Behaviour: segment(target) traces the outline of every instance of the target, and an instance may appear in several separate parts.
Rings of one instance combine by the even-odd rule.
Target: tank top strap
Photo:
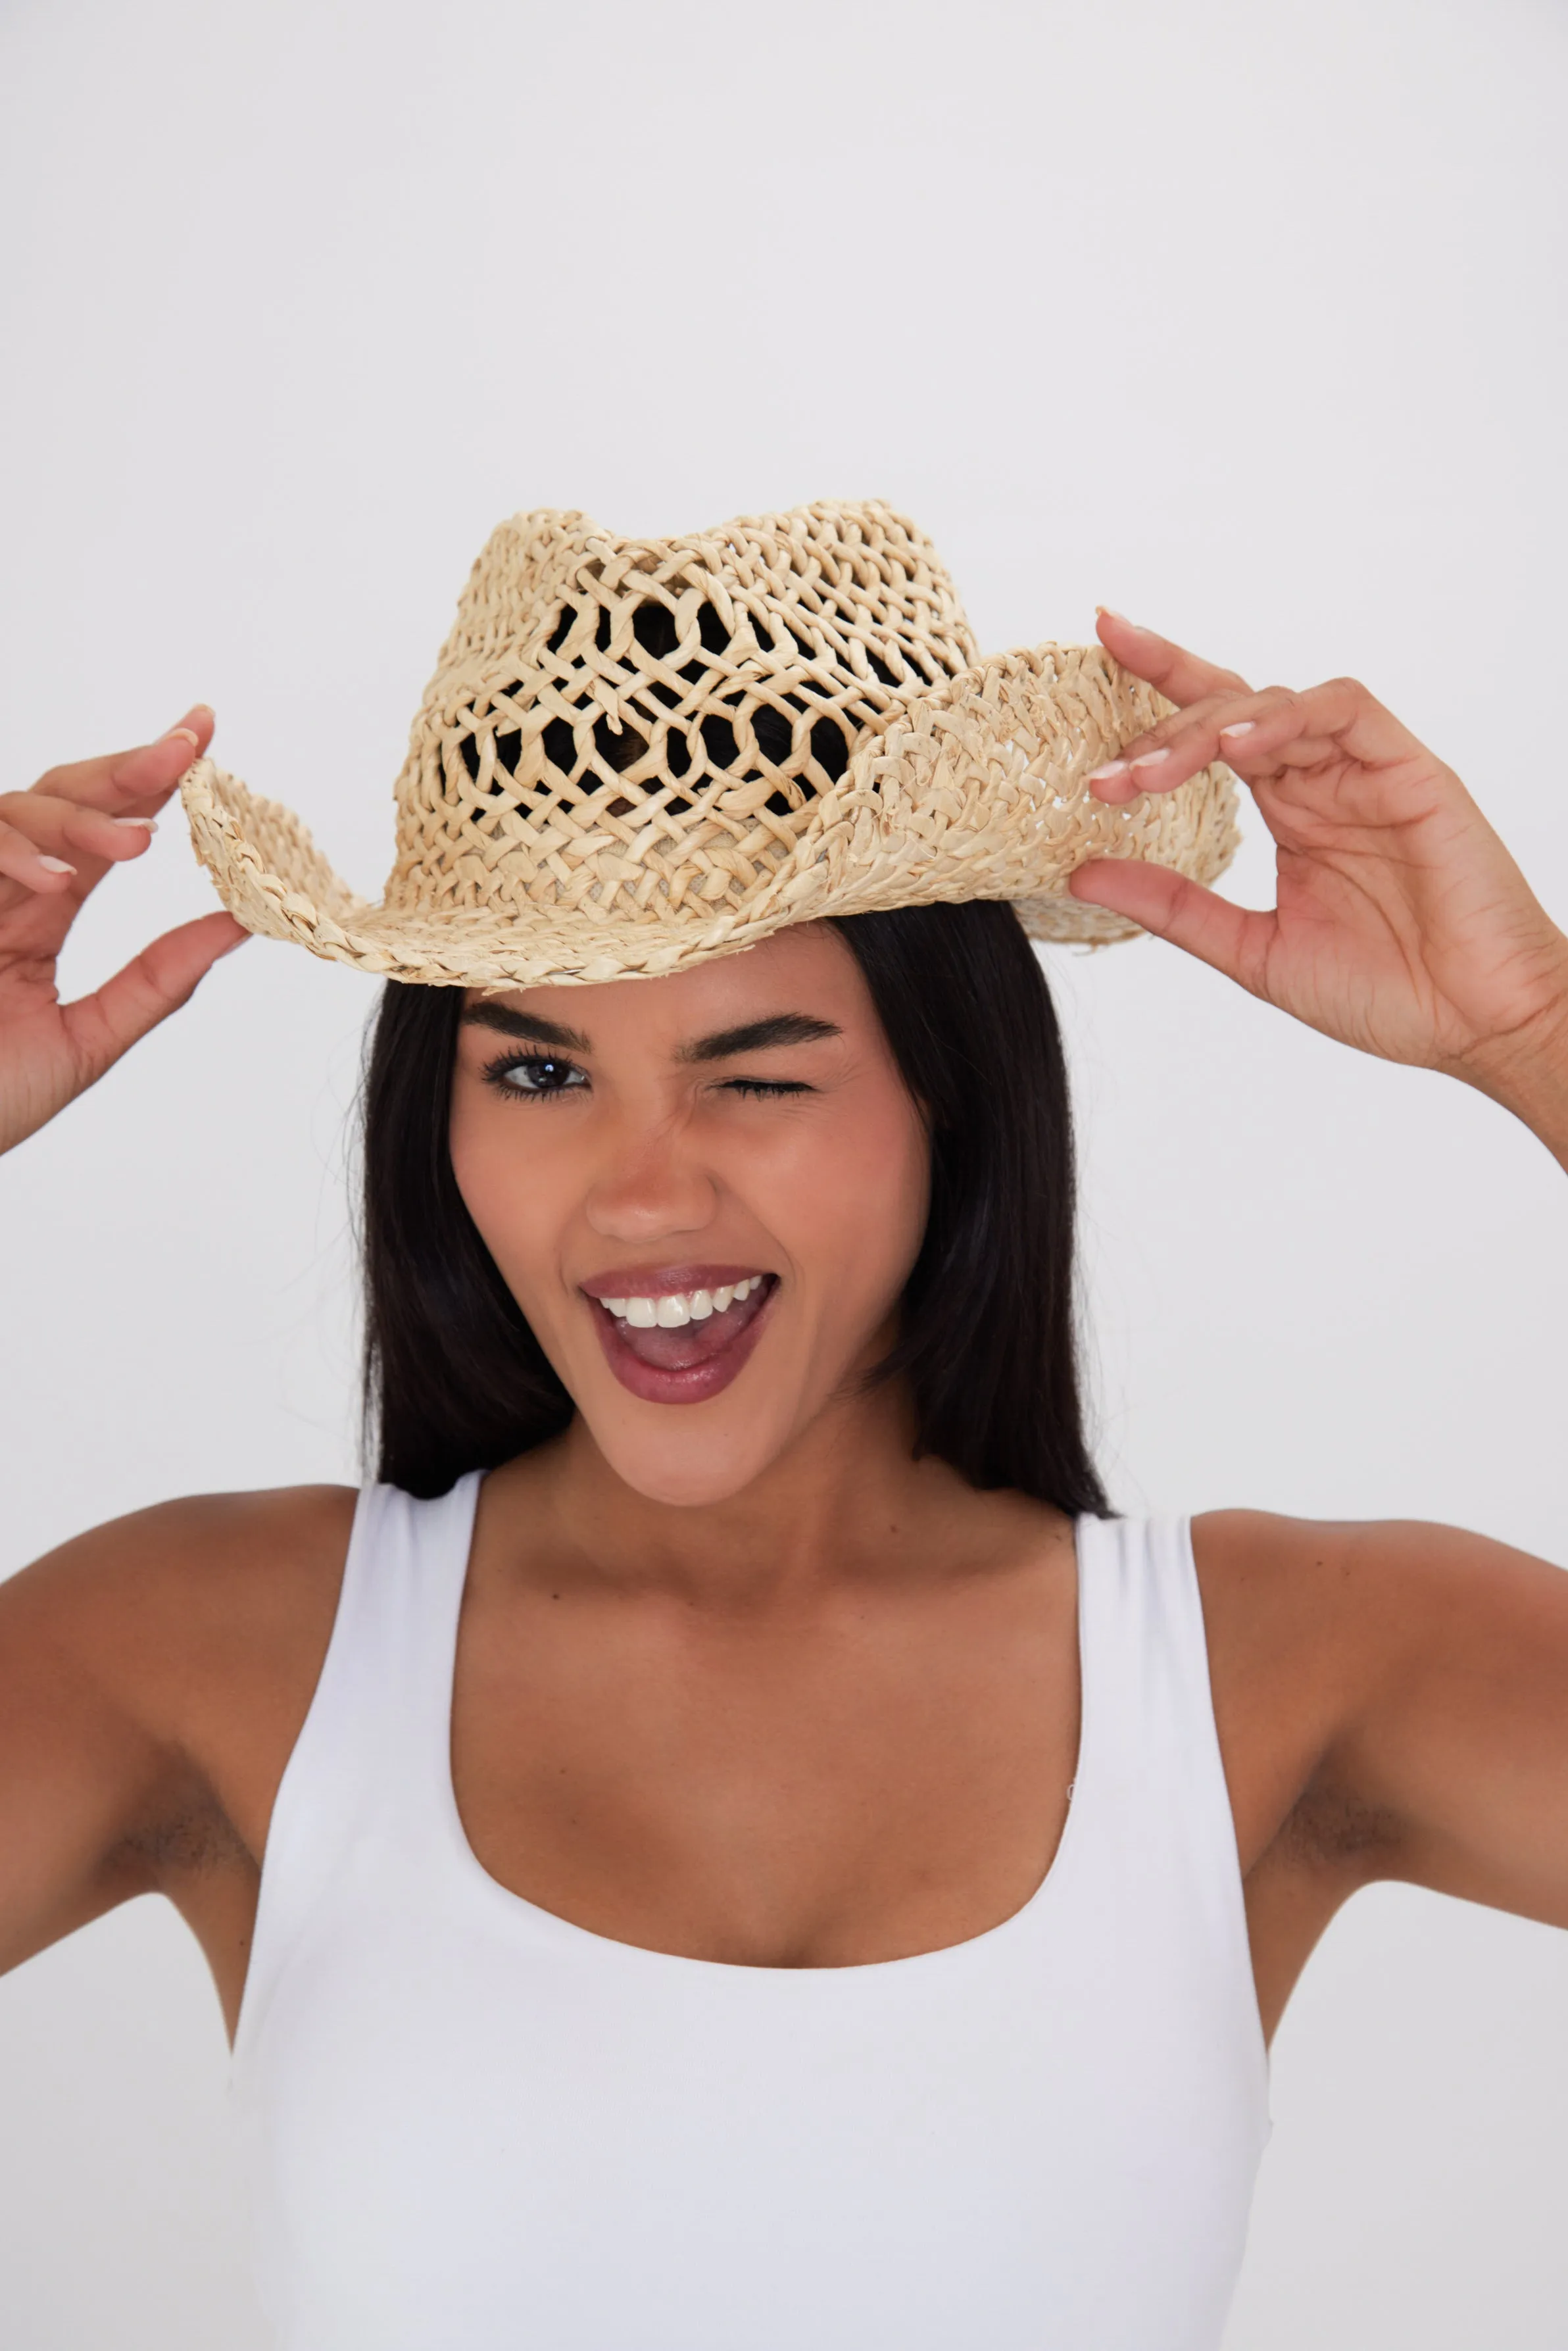
[[[1253,1999],[1241,1876],[1232,1813],[1214,1714],[1203,1606],[1187,1520],[1176,1518],[1085,1520],[1078,1521],[1082,1727],[1076,1795],[1095,1817],[1103,1849],[1120,1851],[1151,1892],[1162,1886],[1186,1916],[1201,1922],[1211,1962],[1236,1975],[1239,1991],[1249,2006]]]
[[[1212,1740],[1212,1712],[1205,1626],[1187,1522],[1178,1519],[1086,1518],[1079,1520],[1081,1635],[1085,1732],[1103,1733],[1106,1747],[1131,1759],[1153,1748],[1187,1747],[1205,1751]]]
[[[474,1472],[436,1499],[421,1500],[390,1486],[366,1486],[358,1499],[333,1626],[310,1705],[277,1791],[263,1860],[256,1927],[235,2051],[236,2067],[255,2037],[287,1957],[355,1878],[378,1874],[428,1889],[436,1855],[451,1847],[450,1723],[456,1634],[482,1472]]]
[[[360,1496],[333,1634],[305,1733],[318,1747],[309,1767],[319,1793],[328,1775],[337,1776],[356,1816],[390,1796],[402,1814],[441,1791],[446,1770],[456,1637],[482,1472],[464,1476],[444,1496],[421,1500],[392,1486],[368,1486]]]

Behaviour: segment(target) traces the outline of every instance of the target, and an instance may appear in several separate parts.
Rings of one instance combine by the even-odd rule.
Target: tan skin
[[[885,1342],[925,1213],[925,1140],[852,959],[831,930],[804,925],[748,953],[661,980],[517,993],[464,1025],[450,1118],[454,1165],[471,1213],[579,1406],[564,1437],[496,1471],[484,1486],[458,1642],[452,1751],[461,1814],[479,1860],[504,1886],[601,1935],[740,1965],[836,1966],[904,1956],[973,1937],[1020,1907],[1051,1863],[1079,1740],[1074,1571],[1068,1522],[1018,1494],[977,1494],[940,1462],[911,1459],[908,1399],[855,1378]],[[1219,1731],[1245,1882],[1260,2009],[1270,2032],[1327,1919],[1358,1885],[1395,1876],[1568,1926],[1568,1578],[1479,1536],[1421,1525],[1336,1526],[1218,1511],[1194,1527]],[[312,1693],[331,1625],[354,1498],[331,1487],[174,1501],[82,1536],[0,1587],[0,1967],[13,1965],[138,1892],[167,1893],[205,1948],[231,2031],[238,2013],[272,1800]],[[1514,1111],[1568,1166],[1568,949],[1457,779],[1357,685],[1264,695],[1107,614],[1106,644],[1182,707],[1099,784],[1104,799],[1172,787],[1218,753],[1240,772],[1281,848],[1278,911],[1247,915],[1152,867],[1099,863],[1073,881],[1293,1014],[1362,1049],[1448,1071]],[[57,1005],[52,962],[79,903],[110,864],[138,854],[153,817],[212,726],[201,710],[161,745],[56,773],[0,802],[0,1146],[32,1132],[184,997],[239,934],[223,914],[172,933],[85,1006]],[[753,1357],[727,1389],[699,1405],[645,1402],[612,1375],[581,1285],[607,1269],[702,1259],[743,1263],[777,1278]],[[816,1024],[810,1038],[712,1054],[715,1035],[788,1012]],[[577,1029],[570,1083],[540,1099],[538,1020]]]

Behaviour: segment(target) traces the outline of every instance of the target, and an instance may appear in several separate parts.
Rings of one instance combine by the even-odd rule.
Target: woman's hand
[[[78,910],[110,865],[144,853],[159,811],[212,736],[213,714],[200,705],[164,737],[140,748],[54,769],[29,790],[0,795],[0,1152],[39,1128],[96,1080],[136,1041],[186,1000],[211,965],[248,935],[226,912],[206,915],[163,935],[94,994],[62,1006],[56,987],[57,957]]]
[[[1250,692],[1243,681],[1113,613],[1102,614],[1100,636],[1115,658],[1180,706],[1092,779],[1097,796],[1112,804],[1173,789],[1218,758],[1246,782],[1277,845],[1277,906],[1250,912],[1154,863],[1099,859],[1078,869],[1071,893],[1129,915],[1294,1017],[1358,1050],[1458,1075],[1526,1115],[1543,1055],[1555,1073],[1549,1090],[1568,1106],[1568,941],[1551,921],[1459,779],[1357,683],[1340,679],[1303,692]]]

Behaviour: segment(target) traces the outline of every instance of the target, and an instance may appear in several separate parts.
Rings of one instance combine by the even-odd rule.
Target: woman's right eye
[[[588,1084],[586,1074],[578,1065],[555,1056],[537,1055],[499,1057],[486,1067],[486,1081],[505,1092],[529,1097],[555,1095],[583,1089]]]

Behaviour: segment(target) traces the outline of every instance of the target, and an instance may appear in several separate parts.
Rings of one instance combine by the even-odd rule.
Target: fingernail
[[[1219,730],[1219,740],[1234,739],[1245,736],[1255,730],[1256,722],[1248,721],[1235,723]]]
[[[168,730],[162,740],[180,738],[188,742],[193,749],[200,749],[199,738],[193,731],[182,725]]]
[[[148,817],[136,817],[132,816],[111,820],[117,826],[129,829],[141,829],[151,834],[158,830],[157,820]]]
[[[40,855],[37,862],[44,870],[51,872],[62,874],[74,874],[77,871],[73,864],[48,855]]]
[[[1128,763],[1122,759],[1115,759],[1091,771],[1086,779],[1091,784],[1118,777],[1125,772]]]
[[[1129,626],[1134,625],[1128,621],[1126,616],[1116,609],[1102,604],[1095,606],[1096,617],[1107,617]]]
[[[1134,770],[1150,767],[1165,761],[1170,755],[1168,747],[1160,747],[1142,755],[1133,760],[1131,764]]]

